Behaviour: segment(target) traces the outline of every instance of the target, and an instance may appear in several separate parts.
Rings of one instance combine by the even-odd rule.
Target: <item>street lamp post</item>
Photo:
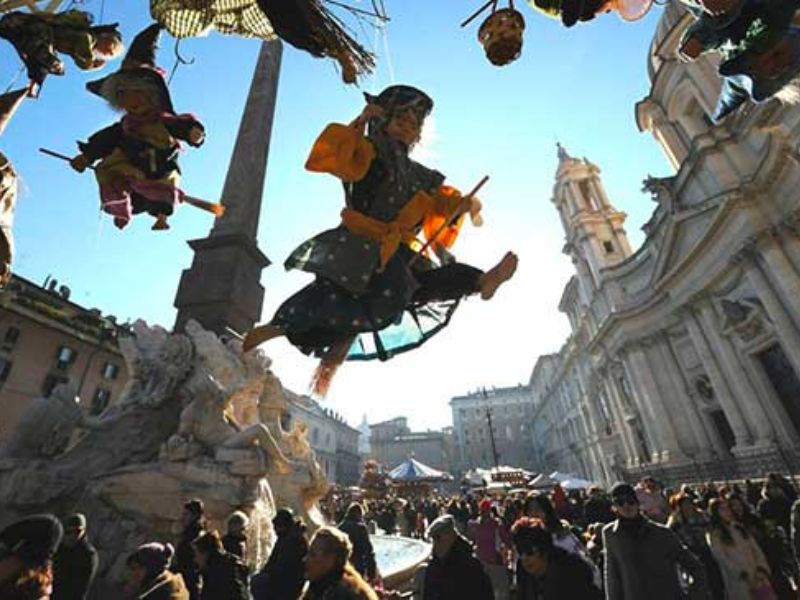
[[[482,390],[482,395],[486,404],[485,408],[492,450],[494,464],[496,468],[499,467],[499,454],[497,450],[492,421],[492,414],[491,409],[488,405],[488,393],[484,387]]]

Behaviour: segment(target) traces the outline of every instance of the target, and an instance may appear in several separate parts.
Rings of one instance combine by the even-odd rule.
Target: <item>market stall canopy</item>
[[[559,481],[543,473],[542,473],[529,482],[528,486],[531,488],[538,489],[552,488],[555,484],[560,483]]]
[[[574,477],[565,480],[561,482],[562,487],[567,490],[587,489],[592,487],[596,484],[587,480],[578,477]]]
[[[452,480],[452,476],[445,472],[437,470],[422,463],[413,458],[409,457],[408,459],[390,471],[388,476],[392,482],[399,483],[428,482],[436,482]]]

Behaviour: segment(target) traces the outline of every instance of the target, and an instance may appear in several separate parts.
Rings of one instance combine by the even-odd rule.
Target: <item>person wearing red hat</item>
[[[479,504],[479,517],[469,522],[468,531],[469,537],[474,541],[477,555],[492,583],[496,600],[508,600],[510,596],[510,580],[506,557],[507,552],[512,546],[512,541],[509,533],[502,522],[492,512],[494,504],[490,498],[483,498]]]

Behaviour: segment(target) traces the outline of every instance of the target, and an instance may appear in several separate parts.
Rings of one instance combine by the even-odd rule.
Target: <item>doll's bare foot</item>
[[[518,265],[518,256],[512,252],[508,252],[499,263],[483,275],[479,281],[481,298],[485,300],[491,299],[501,285],[513,277]]]
[[[27,90],[27,96],[30,98],[37,99],[39,95],[40,86],[34,81],[30,81]]]
[[[169,230],[170,226],[168,223],[167,216],[162,214],[157,216],[156,220],[151,229],[155,231],[165,230]]]
[[[255,328],[248,333],[245,337],[242,348],[244,352],[246,352],[259,345],[274,338],[284,336],[284,331],[279,327],[269,323]]]

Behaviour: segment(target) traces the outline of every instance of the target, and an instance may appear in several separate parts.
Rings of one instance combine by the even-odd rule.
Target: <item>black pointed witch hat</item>
[[[156,64],[156,53],[162,27],[159,23],[154,23],[143,30],[135,37],[128,50],[119,70],[103,78],[86,83],[86,87],[90,92],[103,98],[113,105],[117,105],[118,99],[117,94],[120,88],[138,83],[148,83],[157,96],[157,100],[163,111],[174,114],[174,110],[169,91],[161,71]]]

